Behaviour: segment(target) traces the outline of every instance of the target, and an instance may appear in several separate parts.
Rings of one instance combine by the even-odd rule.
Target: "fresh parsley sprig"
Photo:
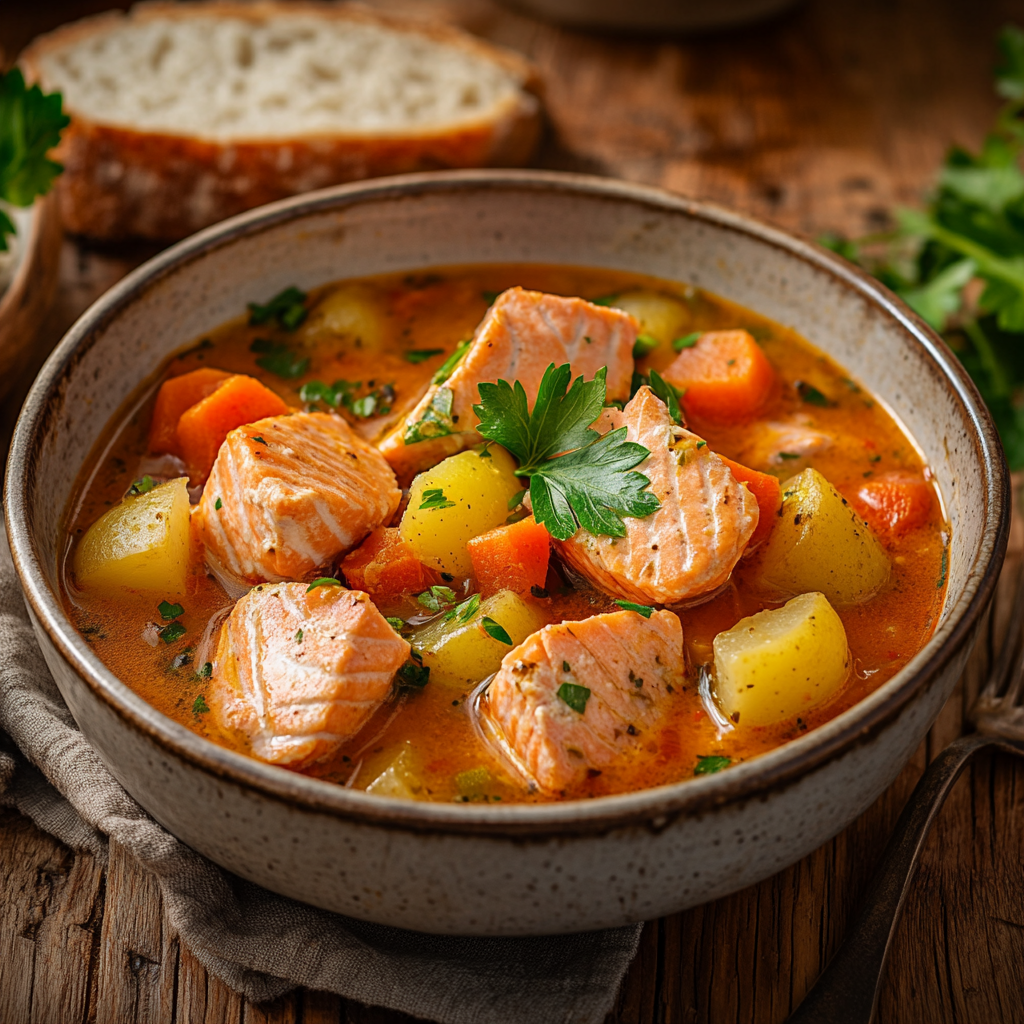
[[[507,448],[519,461],[518,475],[528,478],[533,514],[557,540],[567,540],[581,527],[596,535],[625,536],[624,516],[643,518],[660,508],[659,498],[646,489],[650,479],[633,469],[651,454],[644,446],[625,440],[625,426],[601,435],[591,427],[603,410],[606,396],[606,371],[602,368],[589,383],[581,376],[572,383],[569,363],[556,368],[553,363],[545,370],[532,410],[520,381],[511,386],[505,381],[478,384],[481,403],[474,406],[480,435]]]
[[[29,207],[36,197],[48,192],[54,180],[63,170],[62,165],[50,159],[47,154],[59,142],[61,130],[71,121],[62,111],[62,97],[60,93],[44,94],[37,84],[27,88],[20,68],[13,68],[0,78],[0,199],[18,207]],[[16,233],[16,227],[4,211],[0,208],[0,252],[8,249],[7,237]]]

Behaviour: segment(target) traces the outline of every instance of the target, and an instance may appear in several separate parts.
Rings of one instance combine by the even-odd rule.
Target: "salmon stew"
[[[803,338],[755,313],[697,289],[620,272],[534,265],[490,265],[343,281],[314,291],[255,296],[246,311],[170,359],[112,422],[84,471],[68,516],[62,595],[76,626],[109,669],[159,711],[213,742],[267,763],[388,798],[471,803],[539,802],[623,793],[729,769],[827,722],[891,678],[930,639],[944,601],[949,533],[932,475],[910,437],[876,398]]]

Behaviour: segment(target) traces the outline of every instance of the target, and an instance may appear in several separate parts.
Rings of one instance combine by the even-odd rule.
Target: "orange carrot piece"
[[[855,510],[882,539],[897,538],[927,522],[935,508],[936,496],[932,487],[922,476],[902,471],[896,471],[883,474],[860,485],[850,502]]]
[[[775,371],[754,338],[745,330],[705,332],[694,346],[683,350],[664,372],[663,377],[674,386],[685,390],[682,403],[687,413],[696,418],[716,422],[726,422],[749,419],[759,411],[770,395],[775,379]]]
[[[167,380],[161,385],[155,401],[149,436],[149,451],[158,454],[179,454],[177,431],[178,421],[185,411],[208,396],[233,375],[229,372],[210,368],[201,368]]]
[[[288,407],[280,397],[256,379],[246,375],[233,375],[209,395],[187,409],[179,418],[177,429],[179,453],[185,462],[190,481],[193,485],[204,482],[209,474],[221,445],[229,432],[238,427],[265,417],[288,413]]]
[[[758,524],[748,544],[748,549],[752,549],[765,540],[773,528],[781,503],[781,484],[776,477],[756,471],[735,462],[723,456],[719,456],[739,482],[744,483],[756,499],[759,510]]]
[[[511,590],[521,594],[526,593],[534,586],[543,588],[546,579],[550,550],[550,537],[546,528],[530,516],[513,524],[500,526],[471,539],[467,545],[475,576],[483,596],[489,596],[501,590]]]
[[[416,558],[412,548],[401,536],[398,527],[378,527],[367,536],[362,545],[343,558],[341,569],[350,588],[367,592],[379,604],[387,604],[407,595],[418,593],[439,581],[439,576]]]

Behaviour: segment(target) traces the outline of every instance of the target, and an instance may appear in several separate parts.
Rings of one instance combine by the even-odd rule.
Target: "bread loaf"
[[[536,143],[540,122],[536,75],[527,60],[453,29],[396,19],[354,5],[302,2],[209,0],[189,3],[152,2],[70,24],[36,40],[19,59],[27,78],[62,93],[71,120],[56,155],[66,166],[56,186],[65,226],[73,232],[105,239],[136,237],[175,239],[246,209],[299,192],[366,177],[445,167],[510,166],[525,164]]]

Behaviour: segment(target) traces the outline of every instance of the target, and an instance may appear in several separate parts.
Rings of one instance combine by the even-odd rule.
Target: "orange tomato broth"
[[[383,341],[378,348],[332,336],[316,338],[303,352],[312,358],[307,372],[298,380],[284,380],[257,367],[250,345],[257,336],[295,343],[296,335],[266,325],[250,327],[244,314],[168,360],[115,418],[85,467],[68,519],[66,555],[76,539],[147,470],[146,443],[155,393],[162,380],[203,366],[254,375],[292,406],[301,406],[298,390],[306,380],[351,379],[372,387],[393,383],[396,401],[389,416],[369,421],[349,420],[365,437],[376,438],[417,401],[427,381],[460,340],[470,337],[494,293],[514,285],[555,293],[595,298],[638,287],[652,288],[682,299],[691,314],[690,331],[744,327],[755,336],[779,378],[757,421],[729,425],[689,422],[711,448],[747,466],[786,478],[810,464],[848,496],[865,480],[894,469],[930,476],[914,444],[886,409],[831,361],[793,331],[699,289],[618,271],[533,265],[485,265],[365,278],[362,283],[381,295],[387,311]],[[741,561],[727,586],[711,600],[680,612],[689,671],[682,710],[648,745],[645,755],[589,778],[568,797],[595,797],[693,778],[698,756],[723,755],[736,764],[771,749],[848,709],[901,669],[932,635],[945,593],[946,526],[935,487],[928,521],[887,544],[894,567],[889,587],[863,605],[838,610],[848,636],[853,668],[847,684],[831,699],[799,716],[770,727],[736,726],[722,733],[710,718],[696,690],[696,667],[711,662],[713,636],[755,611],[779,605],[760,597],[752,582],[757,558]],[[204,568],[201,551],[193,549],[181,640],[151,647],[141,636],[148,623],[161,621],[156,607],[164,595],[128,590],[114,597],[90,593],[75,586],[67,556],[63,578],[65,604],[71,618],[109,669],[163,714],[222,745],[246,752],[244,739],[213,732],[202,709],[205,680],[197,674],[196,651],[214,616],[232,603]],[[391,700],[335,756],[305,772],[338,783],[365,789],[408,741],[420,765],[421,798],[430,800],[543,801],[477,736],[466,693],[431,684],[405,699],[397,713]],[[771,447],[765,424],[789,417],[836,436],[832,445],[802,461],[783,459]],[[555,566],[548,575],[550,598],[537,600],[553,623],[618,608],[603,594],[571,590]],[[484,766],[491,775],[485,792],[466,797],[455,780],[459,773]],[[636,364],[639,371],[667,366],[676,354],[664,344]],[[806,381],[832,401],[827,408],[806,403],[794,385]],[[442,348],[442,353],[416,365],[402,357],[410,349]],[[406,617],[425,610],[408,599],[381,612]],[[333,283],[310,295],[309,308],[339,285]]]

